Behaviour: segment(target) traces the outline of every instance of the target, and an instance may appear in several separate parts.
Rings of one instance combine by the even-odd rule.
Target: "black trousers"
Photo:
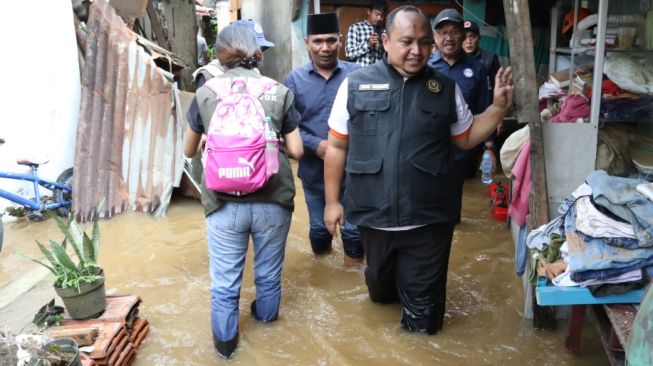
[[[360,237],[364,247],[367,259],[365,274],[370,299],[377,303],[391,303],[399,301],[402,306],[402,326],[410,331],[418,331],[434,334],[442,328],[445,309],[447,270],[455,222],[451,222],[431,224],[407,231],[387,231],[359,226]]]

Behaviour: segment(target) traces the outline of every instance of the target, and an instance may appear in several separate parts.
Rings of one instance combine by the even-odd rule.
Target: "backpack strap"
[[[268,77],[263,76],[260,78],[248,78],[247,83],[247,89],[249,93],[257,98],[257,99],[267,91],[278,84],[278,82]]]
[[[204,85],[205,86],[215,93],[218,99],[223,99],[229,95],[233,94],[232,87],[241,83],[246,86],[248,92],[255,97],[258,98],[267,91],[278,84],[278,82],[268,77],[263,76],[260,78],[247,78],[247,80],[241,77],[231,78],[218,78],[218,77],[209,79]]]
[[[205,86],[215,93],[217,99],[223,99],[232,93],[231,88],[232,85],[237,79],[241,79],[244,83],[244,79],[240,78],[227,78],[215,77],[208,80],[203,86]]]

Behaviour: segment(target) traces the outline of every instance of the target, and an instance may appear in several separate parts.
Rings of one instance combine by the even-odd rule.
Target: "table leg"
[[[572,353],[577,354],[580,350],[580,341],[582,332],[582,328],[587,306],[585,305],[572,305],[571,310],[569,321],[569,325],[568,334],[566,338],[565,345],[566,351]]]

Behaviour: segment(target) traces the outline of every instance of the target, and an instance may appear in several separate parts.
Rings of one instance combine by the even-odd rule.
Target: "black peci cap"
[[[312,14],[308,15],[307,22],[307,30],[306,34],[308,35],[323,34],[340,33],[337,16],[336,13],[322,13],[320,14]]]

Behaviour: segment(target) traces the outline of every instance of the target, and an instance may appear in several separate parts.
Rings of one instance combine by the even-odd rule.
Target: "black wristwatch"
[[[491,146],[483,145],[483,151],[492,150],[490,151],[495,151],[495,150],[494,146]]]

